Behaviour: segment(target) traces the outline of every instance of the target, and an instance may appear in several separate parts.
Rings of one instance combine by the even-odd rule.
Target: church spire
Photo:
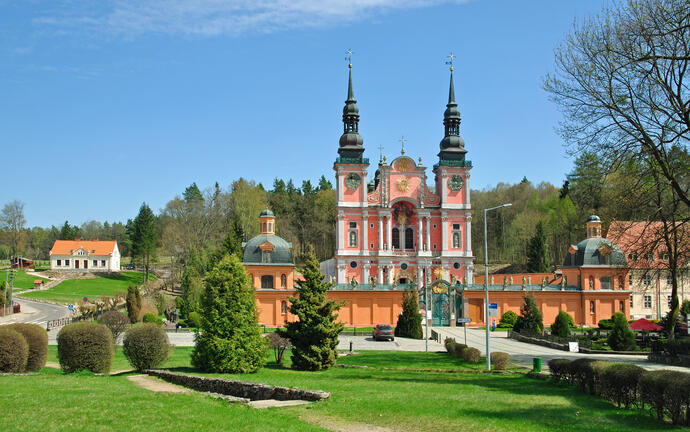
[[[452,53],[449,57],[451,61],[446,64],[450,64],[450,79],[448,101],[444,115],[444,137],[440,143],[440,151],[439,155],[441,165],[449,161],[464,161],[466,151],[464,148],[464,141],[459,135],[459,128],[461,121],[460,113],[455,102],[453,71],[453,61],[454,57]]]
[[[344,127],[344,131],[340,139],[338,152],[341,158],[356,159],[361,159],[364,151],[363,142],[363,138],[358,134],[359,113],[353,91],[352,78],[352,65],[350,61],[348,64],[349,73],[348,80],[348,94],[342,116]],[[352,53],[348,50],[348,61]]]

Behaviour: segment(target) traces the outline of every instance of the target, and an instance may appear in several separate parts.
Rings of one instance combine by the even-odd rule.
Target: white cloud
[[[39,15],[33,20],[36,25],[51,27],[60,32],[84,31],[129,37],[150,33],[193,35],[197,36],[238,35],[249,32],[268,33],[285,29],[329,26],[347,23],[395,10],[429,7],[446,3],[463,3],[469,0],[143,0],[102,0],[93,2],[88,0],[64,0],[59,7]]]

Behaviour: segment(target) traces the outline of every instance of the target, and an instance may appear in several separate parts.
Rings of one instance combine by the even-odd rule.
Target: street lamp
[[[489,299],[488,276],[488,256],[487,233],[487,212],[490,211],[505,207],[510,207],[512,203],[508,203],[502,205],[486,209],[484,209],[484,246],[485,268],[485,315],[486,351],[486,369],[491,371],[490,352],[490,343],[489,320]]]

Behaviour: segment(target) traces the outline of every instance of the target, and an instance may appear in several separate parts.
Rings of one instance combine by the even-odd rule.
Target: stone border
[[[522,342],[548,347],[554,349],[570,352],[568,345],[532,337],[525,336],[511,330],[508,334],[508,338]],[[579,348],[579,353],[586,354],[604,354],[627,355],[644,355],[649,354],[649,351],[621,351],[595,350],[584,348]]]
[[[212,377],[208,377],[170,372],[162,370],[145,370],[143,372],[149,375],[158,377],[169,382],[187,387],[200,391],[232,396],[252,400],[261,400],[272,399],[284,401],[293,400],[321,401],[330,398],[330,393],[318,390],[316,391],[267,385]]]

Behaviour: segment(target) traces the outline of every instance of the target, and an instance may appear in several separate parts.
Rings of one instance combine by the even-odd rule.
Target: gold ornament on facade
[[[410,170],[410,163],[408,159],[404,158],[397,162],[396,167],[399,171],[404,172],[406,172]]]
[[[434,274],[437,279],[442,279],[443,275],[443,271],[442,267],[439,266],[434,269]]]
[[[398,190],[402,192],[406,192],[409,188],[409,180],[406,178],[402,178],[397,181],[397,186]]]

